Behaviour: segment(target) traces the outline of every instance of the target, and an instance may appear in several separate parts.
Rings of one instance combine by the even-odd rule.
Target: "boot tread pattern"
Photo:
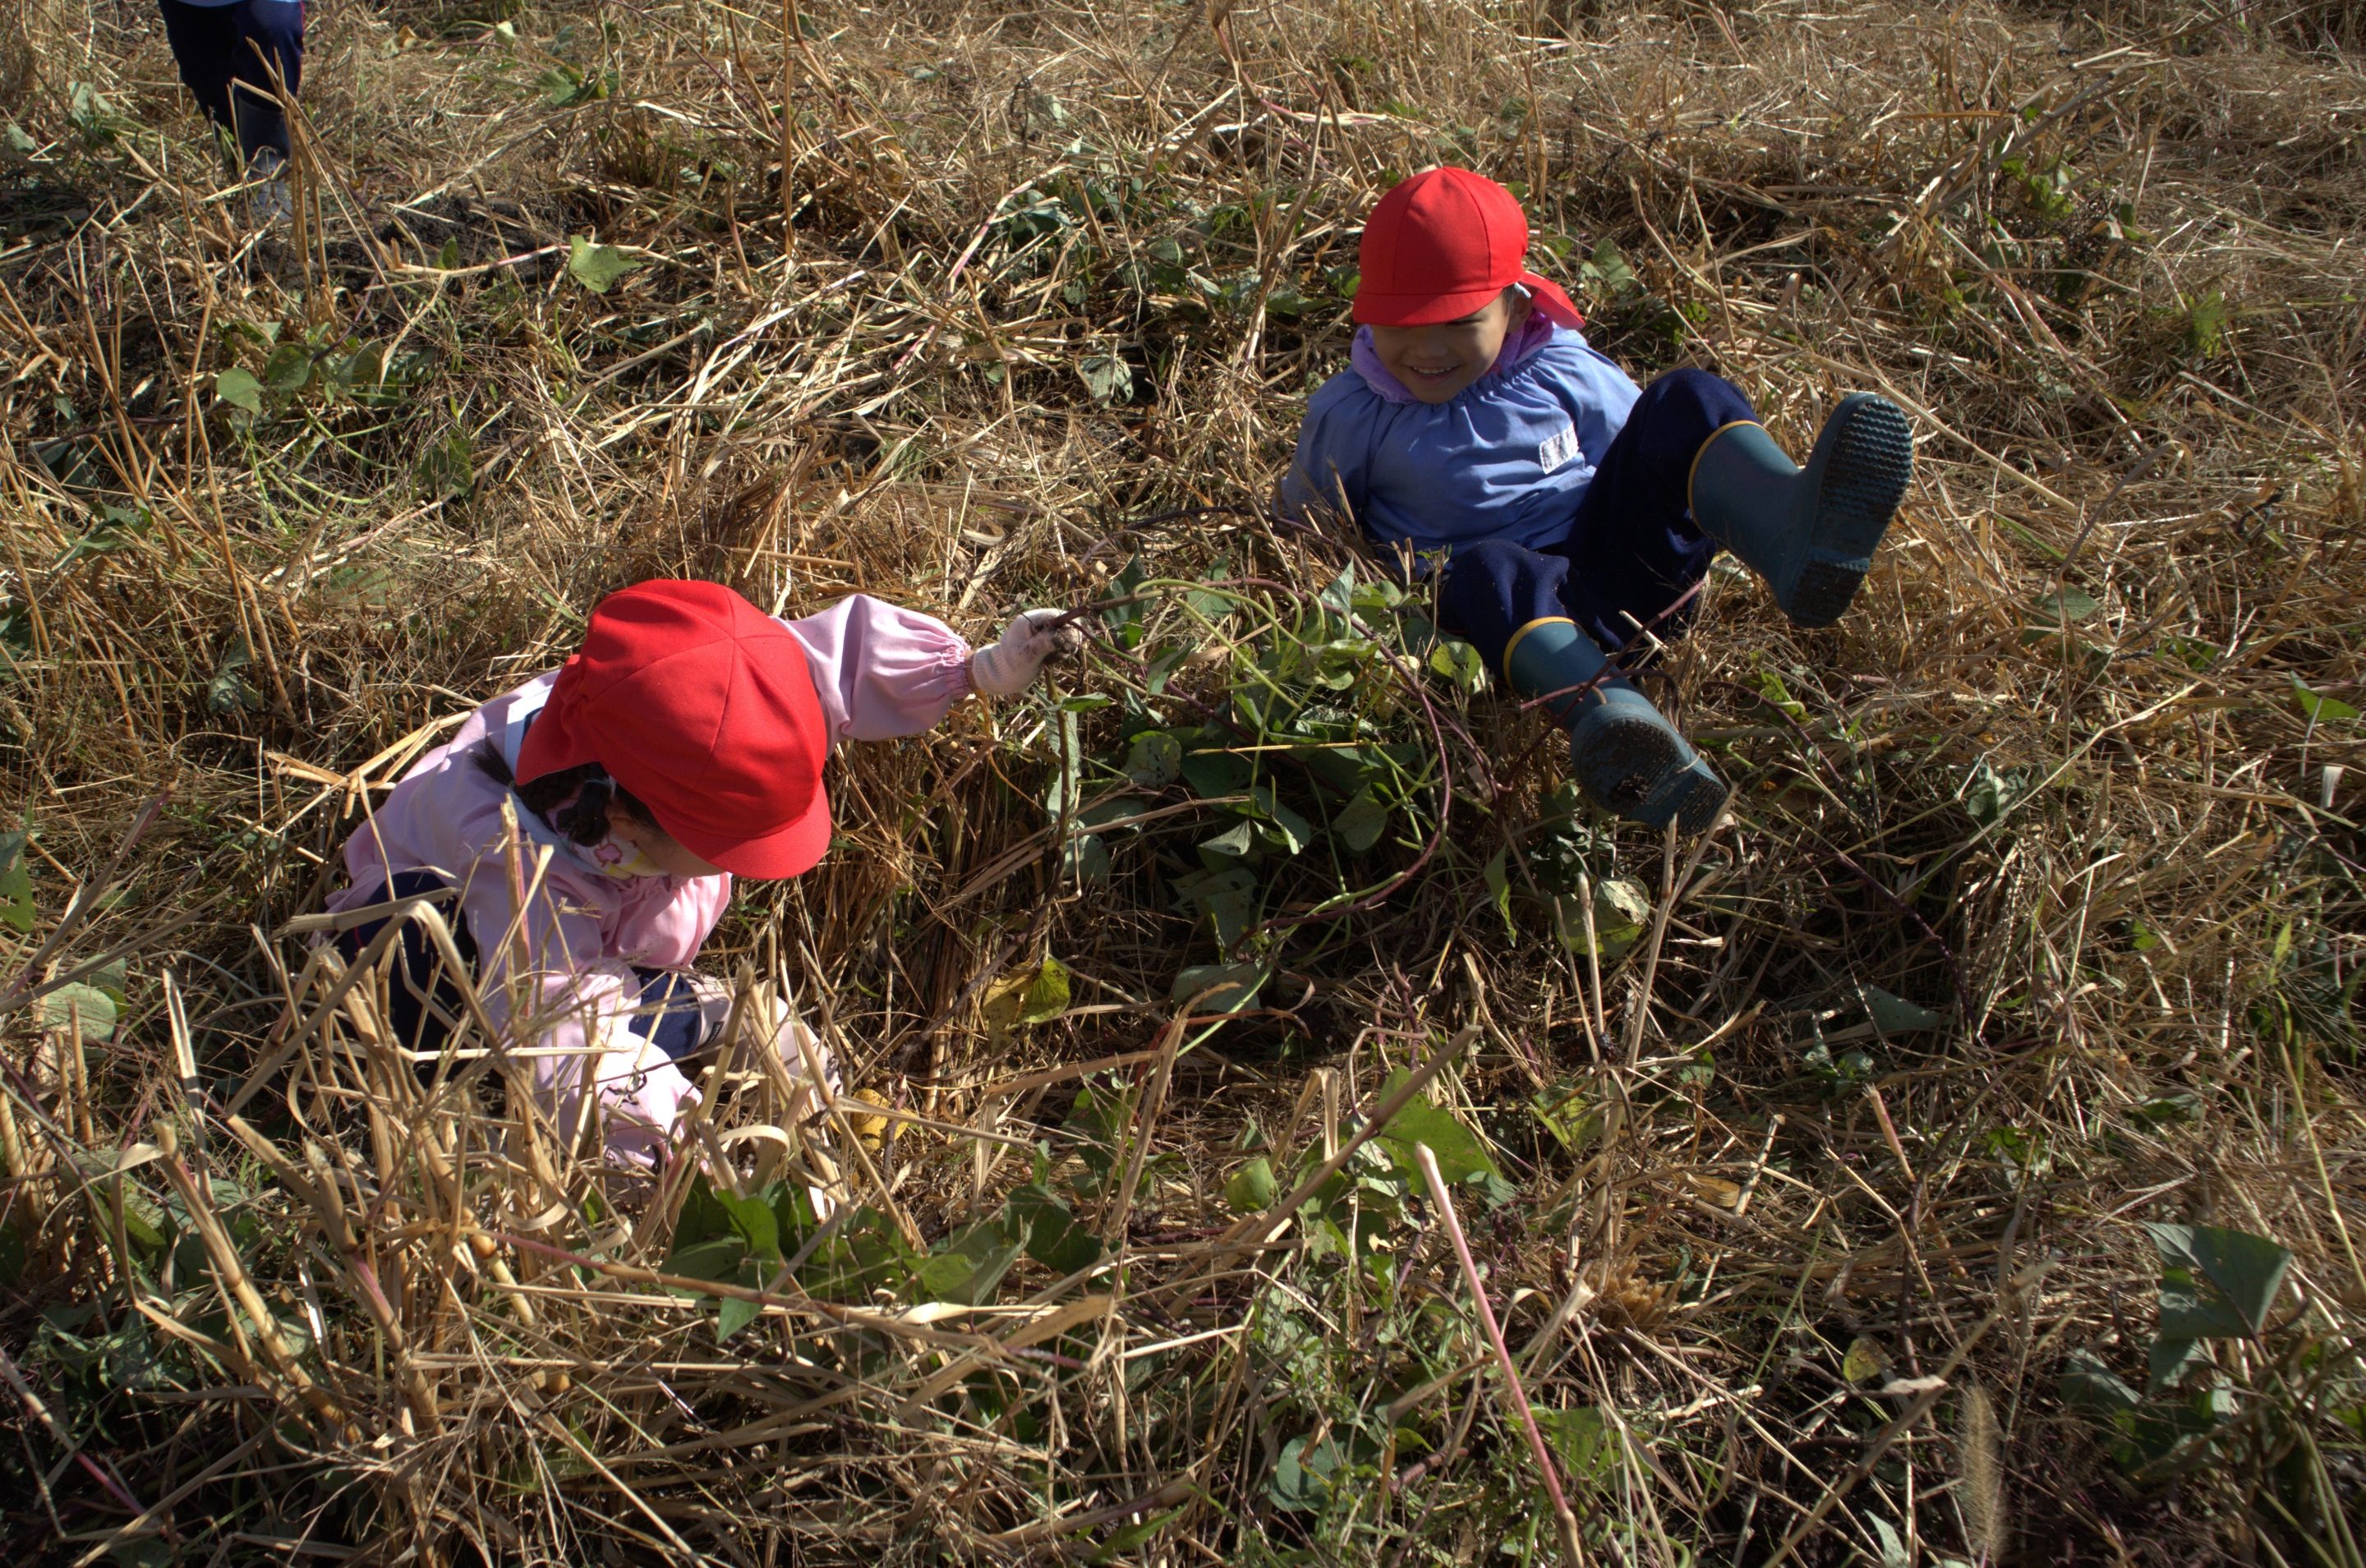
[[[1600,805],[1627,817],[1654,798],[1687,762],[1681,747],[1665,728],[1644,719],[1613,716],[1590,726],[1581,744],[1572,745],[1572,766],[1582,788]]]
[[[1789,615],[1797,624],[1810,627],[1832,624],[1846,610],[1870,568],[1871,558],[1911,479],[1912,434],[1903,412],[1885,399],[1867,398],[1842,410],[1837,417],[1842,422],[1821,477],[1810,549],[1794,587]]]

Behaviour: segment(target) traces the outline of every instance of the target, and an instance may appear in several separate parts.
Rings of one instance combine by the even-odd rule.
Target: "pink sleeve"
[[[939,724],[954,703],[971,693],[968,644],[942,622],[866,595],[853,595],[814,616],[783,623],[805,649],[821,705],[835,739],[878,740],[919,733]]]

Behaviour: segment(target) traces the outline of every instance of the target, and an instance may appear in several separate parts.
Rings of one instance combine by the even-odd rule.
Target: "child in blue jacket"
[[[1312,398],[1280,500],[1293,513],[1333,507],[1353,518],[1374,545],[1420,570],[1441,569],[1440,611],[1518,694],[1540,699],[1571,733],[1572,773],[1589,798],[1631,821],[1696,831],[1712,822],[1727,788],[1644,695],[1608,667],[1607,657],[1697,586],[1718,547],[1729,549],[1767,581],[1777,603],[1797,626],[1830,626],[1848,606],[1911,476],[1911,430],[1896,404],[1864,393],[1845,400],[1828,421],[1804,469],[1786,458],[1729,381],[1696,369],[1676,369],[1642,389],[1577,332],[1583,319],[1558,287],[1523,269],[1528,230],[1518,202],[1501,186],[1463,169],[1436,168],[1402,182],[1378,202],[1362,236],[1352,364]],[[1661,623],[1659,636],[1675,636],[1689,617],[1689,606]]]

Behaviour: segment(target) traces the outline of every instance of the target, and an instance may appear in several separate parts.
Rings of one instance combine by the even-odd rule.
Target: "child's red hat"
[[[594,608],[580,651],[568,660],[520,747],[519,781],[594,761],[657,817],[659,826],[694,853],[735,875],[771,879],[799,874],[817,863],[828,843],[832,823],[820,773],[830,739],[803,647],[784,626],[727,587],[703,581],[653,581],[614,592]]]
[[[1360,275],[1353,307],[1354,319],[1363,324],[1411,327],[1457,321],[1479,310],[1515,282],[1528,289],[1538,309],[1558,324],[1576,328],[1583,319],[1560,287],[1525,269],[1529,230],[1519,202],[1503,186],[1465,169],[1438,166],[1403,180],[1382,197],[1369,218],[1359,244]]]

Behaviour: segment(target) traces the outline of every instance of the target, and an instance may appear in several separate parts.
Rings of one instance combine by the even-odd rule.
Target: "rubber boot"
[[[1545,705],[1570,731],[1572,773],[1586,796],[1624,818],[1663,829],[1672,819],[1687,834],[1709,827],[1727,795],[1726,787],[1656,707],[1623,676],[1603,673],[1609,662],[1590,637],[1567,618],[1534,620],[1514,635],[1504,658],[1505,673],[1512,689],[1526,698],[1549,697],[1604,677],[1590,691],[1555,697]]]
[[[1735,555],[1767,581],[1780,607],[1798,626],[1829,626],[1848,608],[1911,477],[1911,429],[1898,405],[1872,394],[1855,394],[1843,400],[1825,425],[1804,469],[1793,464],[1761,424],[1746,422],[1729,424],[1711,435],[1696,454],[1690,479],[1690,501],[1695,521],[1708,537]]]

